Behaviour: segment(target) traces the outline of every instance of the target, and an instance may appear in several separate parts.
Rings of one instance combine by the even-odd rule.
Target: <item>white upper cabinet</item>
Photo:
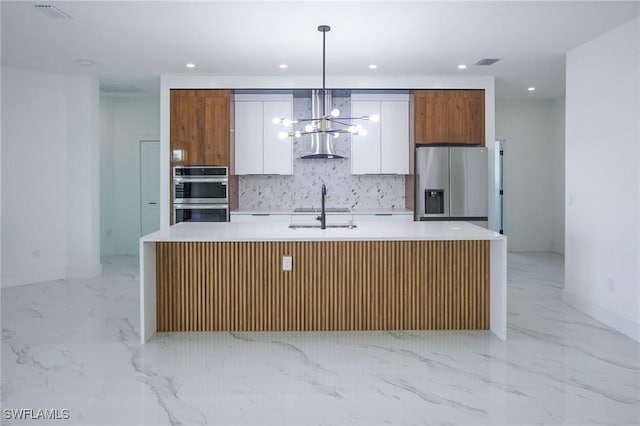
[[[409,94],[352,94],[351,101],[352,117],[357,117],[376,114],[380,117],[378,122],[367,121],[361,125],[368,131],[366,136],[357,135],[352,136],[351,168],[353,174],[409,174],[409,151],[410,147],[409,132]]]
[[[241,174],[263,173],[263,154],[264,150],[263,137],[263,102],[245,101],[240,102],[235,101],[235,174]]]
[[[289,175],[293,174],[293,163],[292,144],[293,138],[279,139],[279,133],[283,131],[290,131],[291,127],[285,127],[281,125],[276,125],[272,122],[274,117],[287,118],[292,118],[292,100],[288,101],[268,101],[263,103],[264,113],[263,144],[264,151],[263,156],[263,162],[264,174],[272,174]]]
[[[351,164],[352,174],[377,174],[381,173],[381,122],[367,121],[361,125],[367,130],[366,136],[358,135],[351,136]],[[357,117],[376,114],[380,116],[381,114],[380,102],[368,101],[352,101],[351,107],[352,111],[352,117]]]
[[[292,118],[292,95],[242,95],[235,95],[235,145],[235,174],[239,175],[256,174],[268,174],[291,175],[293,170],[292,138],[280,139],[278,135],[284,131],[289,132],[291,128],[276,124],[272,121],[274,117],[287,118]]]

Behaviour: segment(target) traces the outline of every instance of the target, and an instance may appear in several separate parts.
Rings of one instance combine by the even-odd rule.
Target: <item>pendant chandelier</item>
[[[312,111],[312,117],[298,119],[278,117],[273,118],[273,124],[281,124],[287,127],[297,123],[306,123],[304,130],[284,131],[279,133],[280,138],[294,137],[298,138],[307,135],[311,135],[329,141],[333,138],[337,138],[340,134],[349,133],[347,134],[366,136],[367,132],[360,124],[354,124],[354,120],[366,120],[374,122],[379,120],[379,116],[374,114],[358,117],[350,117],[340,118],[340,111],[335,107],[327,114],[328,103],[331,98],[329,93],[325,87],[325,61],[326,63],[325,40],[326,34],[331,28],[327,25],[320,25],[317,30],[323,34],[323,46],[322,55],[323,59],[322,74],[322,90],[313,90],[314,96],[320,101],[318,111]],[[315,104],[315,99],[311,102]]]

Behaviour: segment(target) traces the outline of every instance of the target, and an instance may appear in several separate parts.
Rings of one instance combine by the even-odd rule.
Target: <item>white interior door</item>
[[[146,140],[140,142],[140,217],[141,223],[140,230],[141,236],[154,232],[160,229],[160,208],[159,204],[160,194],[160,143],[156,140]]]

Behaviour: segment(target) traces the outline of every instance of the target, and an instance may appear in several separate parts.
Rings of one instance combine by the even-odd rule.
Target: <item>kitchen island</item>
[[[262,223],[181,223],[140,238],[140,279],[141,343],[147,342],[157,331],[283,331],[437,329],[478,330],[489,329],[501,339],[506,339],[506,237],[465,222],[359,222],[352,228],[290,228],[290,222]]]

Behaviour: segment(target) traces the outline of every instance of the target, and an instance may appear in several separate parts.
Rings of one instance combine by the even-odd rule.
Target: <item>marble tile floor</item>
[[[463,425],[636,425],[640,424],[640,345],[561,302],[563,258],[552,254],[508,254],[509,303],[508,341],[504,343],[486,331],[267,333],[160,333],[145,345],[138,344],[138,262],[136,257],[104,258],[104,274],[93,279],[59,281],[2,289],[2,424],[13,425],[338,425],[422,424]],[[6,410],[21,408],[70,410],[68,420],[14,420]]]

